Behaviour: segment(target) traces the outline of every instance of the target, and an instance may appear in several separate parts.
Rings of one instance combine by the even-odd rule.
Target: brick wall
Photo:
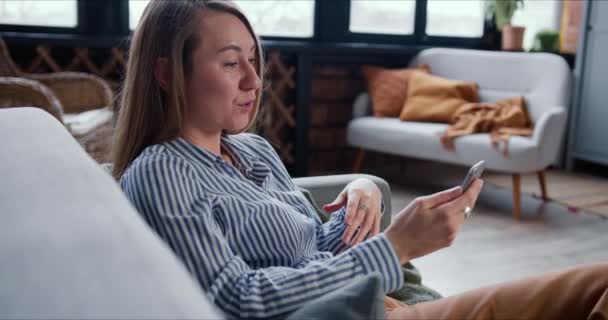
[[[352,103],[357,94],[365,89],[365,82],[359,73],[358,66],[351,65],[343,66],[321,65],[314,65],[312,73],[310,115],[309,146],[310,151],[308,161],[309,175],[348,172],[347,168],[351,168],[354,151],[346,146],[346,126],[352,115]]]
[[[309,175],[351,173],[354,160],[357,151],[346,144],[346,129],[348,122],[352,117],[352,105],[357,94],[365,90],[366,84],[358,65],[313,65],[312,91],[310,110],[309,148],[310,152],[308,160]],[[398,165],[400,160],[398,157],[390,156],[368,151],[364,161],[363,172],[373,171],[375,168]]]

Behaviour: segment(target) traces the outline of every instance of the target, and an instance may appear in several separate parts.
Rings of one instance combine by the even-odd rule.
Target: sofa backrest
[[[125,197],[116,182],[92,160],[59,122],[44,110],[33,108],[0,109],[0,135],[3,139],[0,155],[0,281],[0,319],[35,318],[52,319],[217,319],[221,317],[183,265],[162,240],[155,235]]]
[[[430,65],[432,74],[451,79],[474,81],[480,85],[480,101],[492,102],[502,98],[523,95],[533,120],[537,120],[545,109],[557,107],[568,108],[571,91],[571,70],[563,58],[555,54],[543,53],[510,52],[444,48],[432,48],[423,50],[410,62],[410,66],[425,64]]]

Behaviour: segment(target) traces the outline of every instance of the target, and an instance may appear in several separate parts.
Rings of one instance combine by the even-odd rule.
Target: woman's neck
[[[221,156],[221,132],[213,133],[209,133],[203,132],[196,130],[187,130],[187,129],[182,132],[181,137],[200,148],[211,152],[216,155]]]

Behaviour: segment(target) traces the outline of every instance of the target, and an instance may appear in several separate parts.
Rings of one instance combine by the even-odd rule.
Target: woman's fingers
[[[363,217],[362,209],[359,205],[360,200],[361,196],[357,194],[352,194],[348,199],[346,207],[345,220],[345,224],[348,226],[343,234],[342,241],[348,245],[350,240],[354,234],[357,228],[360,224]]]
[[[471,187],[474,189],[472,191],[470,187],[466,192],[468,195],[469,191],[471,191],[470,195],[471,199],[470,205],[471,209],[474,207],[483,187],[484,182],[480,179],[476,179]]]
[[[445,204],[445,209],[449,212],[454,212],[457,214],[463,214],[466,207],[473,209],[483,186],[483,181],[477,178],[471,185],[467,191],[460,197],[452,201]]]
[[[345,191],[342,191],[332,203],[326,204],[323,206],[323,210],[327,212],[334,212],[341,208],[347,201],[347,195]]]
[[[348,197],[346,206],[345,221],[347,225],[351,225],[354,224],[359,215],[359,211],[361,211],[360,204],[361,198],[362,198],[359,194],[355,193],[353,193]]]
[[[462,193],[462,188],[459,186],[453,188],[436,193],[431,195],[419,197],[418,200],[421,204],[424,209],[431,209],[439,206],[445,203],[447,203],[459,197]]]
[[[372,227],[372,233],[371,235],[373,236],[378,234],[380,230],[381,220],[381,215],[380,213],[376,215],[374,219],[374,223]]]
[[[378,215],[370,212],[369,212],[365,212],[363,213],[364,217],[363,221],[356,236],[351,241],[349,245],[354,246],[362,242],[363,240],[368,234],[371,229],[374,222],[374,216]]]

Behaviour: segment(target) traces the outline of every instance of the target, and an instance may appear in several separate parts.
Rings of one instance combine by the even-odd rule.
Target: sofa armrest
[[[0,212],[2,217],[0,254],[2,258],[0,296],[0,319],[223,319],[219,312],[182,262],[164,241],[154,232],[131,204],[115,181],[101,170],[74,139],[64,126],[41,108],[24,108],[0,109],[0,136],[5,138],[0,153],[2,164],[0,168]]]
[[[535,125],[532,138],[539,147],[541,156],[540,161],[544,166],[548,166],[556,160],[565,130],[567,113],[564,108],[559,107],[555,107],[546,111],[540,116]]]
[[[363,177],[371,180],[380,188],[385,206],[385,210],[381,222],[381,230],[383,230],[390,224],[391,218],[391,193],[389,184],[383,179],[375,176],[364,174],[346,174],[342,175],[335,175],[295,178],[293,180],[298,187],[306,189],[310,192],[318,207],[321,207],[325,204],[331,203],[344,188],[349,183],[355,179]]]
[[[372,115],[372,102],[370,97],[367,92],[362,92],[358,94],[353,103],[352,117],[353,119],[361,117],[368,116]]]

